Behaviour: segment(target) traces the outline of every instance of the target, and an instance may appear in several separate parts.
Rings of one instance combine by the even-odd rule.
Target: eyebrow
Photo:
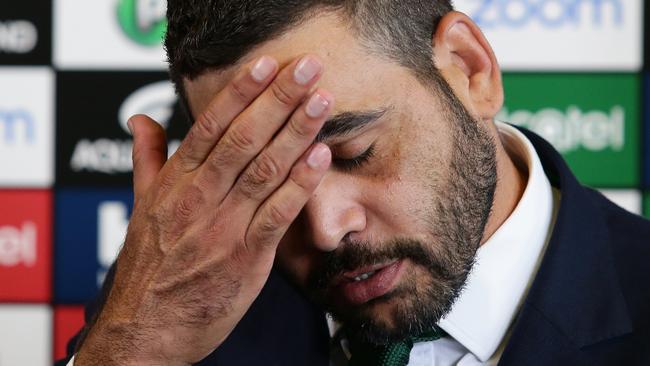
[[[316,137],[315,142],[322,142],[337,137],[341,137],[360,129],[380,119],[388,110],[388,108],[364,111],[349,111],[340,113],[333,116],[328,119]]]

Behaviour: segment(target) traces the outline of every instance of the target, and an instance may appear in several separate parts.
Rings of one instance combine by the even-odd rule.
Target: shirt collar
[[[497,127],[510,157],[528,167],[528,179],[523,195],[512,213],[490,238],[478,249],[475,264],[469,275],[464,289],[450,311],[439,323],[440,327],[482,361],[486,362],[494,353],[502,342],[525,297],[527,291],[537,270],[547,244],[553,217],[553,192],[534,148],[530,142],[523,134],[513,127],[497,121]]]

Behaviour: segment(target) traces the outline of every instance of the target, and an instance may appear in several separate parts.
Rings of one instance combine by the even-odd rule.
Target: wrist
[[[155,341],[155,337],[144,337],[145,332],[135,326],[108,324],[101,322],[104,324],[95,324],[75,356],[74,366],[101,365],[111,366],[116,365],[122,366],[141,365],[182,366],[189,366],[190,364],[167,356],[161,351],[162,347]]]

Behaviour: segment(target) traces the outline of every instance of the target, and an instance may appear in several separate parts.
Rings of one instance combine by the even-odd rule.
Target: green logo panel
[[[648,218],[650,218],[650,192],[645,192],[644,195],[643,214]]]
[[[162,42],[167,28],[166,13],[166,1],[162,0],[120,0],[117,6],[117,18],[121,28],[128,37],[133,41],[144,46],[157,46]]]
[[[512,73],[504,75],[505,99],[504,107],[496,119],[525,127],[537,133],[549,141],[560,151],[579,180],[584,184],[600,187],[637,187],[640,181],[640,80],[636,74],[543,74]]]

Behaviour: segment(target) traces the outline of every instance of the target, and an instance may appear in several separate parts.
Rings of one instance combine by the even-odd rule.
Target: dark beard
[[[315,301],[325,305],[325,310],[345,326],[348,336],[368,342],[380,344],[396,341],[412,335],[417,335],[431,329],[436,322],[449,311],[465,281],[472,264],[470,259],[469,268],[458,268],[459,264],[464,265],[464,258],[455,258],[456,253],[436,253],[423,243],[408,239],[400,239],[379,245],[373,245],[363,242],[345,242],[341,251],[326,253],[322,267],[324,272],[318,272],[310,279],[309,288],[315,290]],[[348,304],[337,303],[335,297],[328,296],[328,287],[334,278],[345,271],[390,260],[396,258],[408,261],[425,269],[429,276],[426,286],[418,287],[415,281],[407,281],[383,296],[375,298],[360,306],[352,307]],[[399,299],[400,303],[391,316],[394,325],[390,328],[367,312],[375,304],[391,300]]]
[[[430,205],[423,218],[431,229],[430,233],[436,244],[430,244],[407,238],[399,238],[387,243],[374,243],[352,242],[346,237],[336,251],[323,254],[319,268],[313,271],[307,286],[311,297],[338,321],[344,324],[348,336],[376,344],[383,344],[418,335],[433,328],[442,317],[447,314],[463,289],[473,264],[492,206],[497,177],[495,145],[490,136],[469,113],[448,88],[440,93],[452,129],[453,145],[448,179],[443,188],[430,186],[431,192],[442,191]],[[354,307],[337,304],[336,299],[328,296],[328,286],[337,275],[364,266],[383,262],[392,259],[405,259],[425,270],[428,275],[405,281],[392,291],[359,306]],[[373,317],[370,311],[375,304],[391,301],[398,302],[391,315],[391,325],[380,319]],[[435,171],[436,167],[432,166],[429,171]]]

